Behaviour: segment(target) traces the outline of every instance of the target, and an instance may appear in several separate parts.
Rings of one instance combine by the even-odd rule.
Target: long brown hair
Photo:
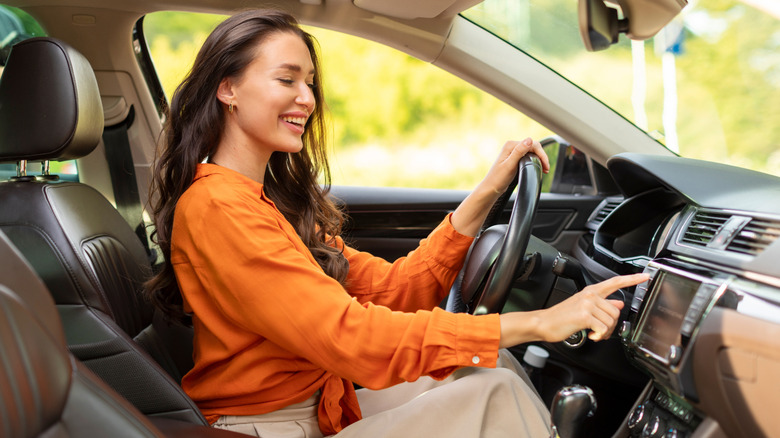
[[[152,237],[161,249],[164,257],[163,267],[145,286],[147,296],[171,319],[181,321],[185,319],[181,297],[170,261],[171,245],[170,240],[176,203],[192,182],[198,165],[214,153],[224,130],[225,106],[216,97],[218,87],[223,78],[229,77],[238,79],[253,59],[257,48],[269,35],[280,32],[289,32],[301,37],[309,49],[316,74],[313,89],[316,105],[305,127],[302,150],[297,153],[274,152],[269,161],[264,178],[264,190],[295,229],[325,272],[343,284],[348,270],[348,262],[333,244],[333,237],[340,234],[344,215],[329,198],[330,176],[325,146],[326,130],[323,111],[324,106],[316,44],[314,38],[300,28],[294,17],[281,11],[265,10],[250,10],[232,16],[218,25],[205,41],[189,73],[173,94],[154,167],[150,196],[155,227]],[[322,187],[318,181],[320,174],[324,183]]]

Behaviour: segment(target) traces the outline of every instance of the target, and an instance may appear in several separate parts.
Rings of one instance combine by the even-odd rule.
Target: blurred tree
[[[679,88],[697,94],[697,101],[702,104],[694,108],[680,107],[680,125],[690,127],[683,153],[705,159],[719,159],[740,165],[780,174],[780,161],[772,168],[771,157],[780,151],[780,86],[780,31],[777,18],[733,0],[714,0],[706,3],[707,9],[690,18],[684,53],[679,58]]]
[[[339,184],[429,186],[470,188],[483,176],[503,141],[528,136],[540,138],[551,133],[514,109],[448,73],[385,46],[332,31],[306,27],[320,42],[325,95],[332,123],[335,180]],[[734,0],[709,0],[695,6],[700,15],[687,20],[682,52],[677,58],[679,107],[677,124],[682,155],[737,164],[780,174],[780,69],[780,33],[776,19]],[[492,32],[510,36],[513,44],[570,78],[575,78],[583,88],[621,113],[631,116],[635,108],[632,99],[632,51],[630,42],[623,36],[618,44],[606,52],[585,53],[580,40],[573,0],[532,0],[515,2],[487,1],[468,11],[466,16],[482,23],[495,13],[509,20],[487,24]],[[223,17],[204,14],[161,12],[148,15],[144,23],[154,61],[169,96],[188,69],[203,39]],[[662,135],[663,89],[660,58],[650,43],[645,45],[646,92],[643,97],[651,129]],[[703,29],[696,28],[690,22],[713,24]],[[510,28],[504,22],[521,23]],[[423,161],[422,172],[415,162]],[[542,10],[556,13],[539,14]]]

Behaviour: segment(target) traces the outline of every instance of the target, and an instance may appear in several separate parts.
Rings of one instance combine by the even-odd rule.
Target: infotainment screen
[[[667,361],[667,355],[672,345],[681,346],[681,328],[686,312],[700,285],[700,282],[666,272],[660,272],[655,280],[652,290],[648,295],[650,302],[644,312],[644,317],[638,330],[637,345],[665,362]]]

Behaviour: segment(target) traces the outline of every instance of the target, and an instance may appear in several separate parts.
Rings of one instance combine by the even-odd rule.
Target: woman
[[[559,341],[583,327],[592,329],[592,340],[605,339],[613,330],[623,303],[604,299],[615,290],[643,281],[641,276],[621,277],[593,286],[556,307],[535,312],[477,316],[447,313],[436,307],[447,292],[463,262],[467,250],[491,206],[508,185],[522,156],[530,151],[541,157],[546,171],[548,160],[537,141],[508,142],[483,181],[414,252],[393,264],[347,247],[339,236],[344,218],[317,180],[321,176],[330,183],[324,144],[323,99],[314,40],[289,15],[276,11],[245,11],[226,20],[207,38],[187,78],[174,93],[154,181],[156,238],[167,260],[163,270],[147,285],[152,299],[172,316],[193,315],[195,367],[182,380],[183,389],[194,399],[211,424],[260,436],[367,436],[409,434],[488,435],[491,427],[510,428],[515,436],[548,434],[549,415],[517,370],[485,370],[502,363],[516,369],[516,361],[498,352],[501,348],[535,340]],[[352,382],[378,391],[363,389],[357,395]],[[458,422],[448,418],[455,410]]]

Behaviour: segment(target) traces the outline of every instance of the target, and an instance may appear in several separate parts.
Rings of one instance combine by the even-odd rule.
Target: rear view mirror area
[[[628,38],[635,40],[645,40],[651,38],[668,24],[687,4],[687,0],[578,0],[578,20],[581,37],[585,46],[588,51],[599,51],[607,49],[613,44],[617,43],[621,33],[625,33]],[[618,17],[621,11],[622,18]]]

